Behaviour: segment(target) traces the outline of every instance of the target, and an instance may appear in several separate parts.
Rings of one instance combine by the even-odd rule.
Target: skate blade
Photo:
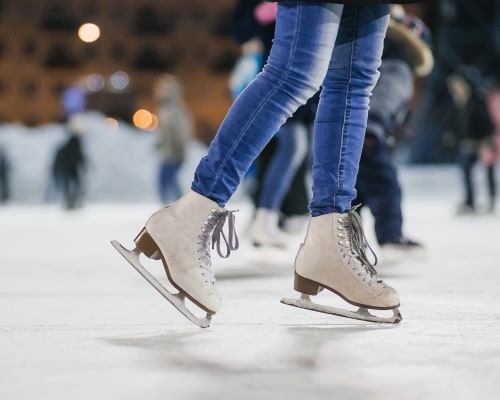
[[[192,312],[188,310],[185,304],[185,296],[180,292],[176,294],[172,293],[163,286],[140,262],[139,257],[141,252],[137,247],[133,250],[129,250],[124,247],[117,241],[113,240],[111,243],[113,246],[146,281],[152,286],[182,314],[189,320],[201,328],[206,328],[210,326],[211,320],[211,314],[207,313],[206,317],[202,318],[195,316]]]
[[[310,310],[357,320],[379,323],[397,324],[403,319],[398,308],[393,309],[393,316],[389,317],[380,317],[370,313],[367,308],[361,307],[356,311],[351,311],[325,305],[318,304],[311,301],[309,295],[303,294],[298,299],[282,298],[281,303],[288,305]]]

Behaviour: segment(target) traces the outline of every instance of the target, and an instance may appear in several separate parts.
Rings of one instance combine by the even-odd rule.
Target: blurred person
[[[9,200],[10,194],[10,164],[7,155],[6,150],[0,145],[0,202],[5,202]]]
[[[289,118],[276,134],[275,139],[268,144],[257,160],[255,173],[256,183],[252,197],[256,207],[255,217],[249,231],[249,236],[255,246],[272,246],[285,248],[290,241],[290,235],[301,231],[307,226],[308,216],[308,206],[310,199],[310,191],[307,186],[311,171],[311,160],[310,153],[311,149],[312,125],[319,96],[315,95],[305,105],[300,107],[291,118]]]
[[[477,68],[483,77],[493,74],[498,70],[498,60],[500,53],[500,2],[496,0],[441,0],[428,3],[430,8],[428,12],[433,33],[433,44],[435,60],[435,67],[423,86],[418,102],[412,124],[415,132],[410,150],[410,161],[414,163],[456,163],[459,149],[457,140],[461,135],[457,130],[456,121],[462,111],[457,108],[448,84],[450,76],[461,75],[464,68],[471,67]]]
[[[426,76],[431,72],[433,64],[433,56],[430,46],[430,31],[420,19],[408,13],[399,5],[392,5],[391,18],[385,40],[379,79],[371,97],[366,131],[356,184],[357,194],[354,204],[366,205],[373,215],[376,239],[380,247],[380,258],[386,264],[396,262],[407,257],[423,255],[424,249],[422,244],[405,236],[403,232],[402,191],[398,176],[397,168],[392,159],[392,152],[397,140],[397,134],[407,129],[411,113],[411,101],[414,95],[414,79]]]
[[[85,88],[83,79],[77,78],[65,87],[61,94],[60,98],[61,120],[66,136],[65,140],[57,147],[55,151],[51,168],[51,184],[46,195],[49,200],[55,191],[56,198],[61,196],[63,207],[69,210],[75,209],[83,205],[84,190],[83,181],[86,165],[86,158],[82,144],[81,138],[84,133],[84,126],[82,115],[87,109],[87,94]]]
[[[86,160],[81,140],[84,130],[83,125],[78,115],[72,115],[65,126],[68,137],[56,150],[52,166],[52,174],[56,191],[62,195],[63,206],[68,210],[72,210],[82,206],[84,194],[83,177],[85,172]]]
[[[160,199],[164,203],[172,202],[181,197],[181,189],[178,180],[178,173],[185,159],[188,145],[194,136],[192,118],[183,101],[182,96],[182,87],[177,78],[170,74],[164,74],[160,76],[155,85],[154,90],[156,102],[156,113],[158,117],[158,126],[159,138],[156,144],[156,148],[161,156],[158,180],[158,186]]]
[[[462,173],[462,180],[464,191],[463,200],[457,210],[457,215],[469,215],[478,212],[476,196],[477,189],[474,177],[475,166],[480,163],[484,168],[488,199],[486,207],[486,212],[493,212],[495,208],[496,194],[496,186],[495,167],[498,151],[494,136],[497,131],[498,117],[497,105],[495,100],[498,89],[488,87],[488,80],[477,67],[465,66],[448,78],[449,89],[458,110],[457,123],[456,129],[458,133],[458,148],[457,161]]]
[[[288,236],[280,229],[280,210],[291,183],[299,167],[307,155],[309,148],[309,141],[308,104],[300,108],[284,123],[268,145],[263,150],[254,163],[254,184],[252,196],[255,207],[255,213],[247,235],[254,246],[267,246],[285,248],[289,240]],[[235,99],[262,69],[262,61],[268,58],[274,34],[276,11],[276,4],[258,0],[236,0],[233,21],[233,36],[240,45],[242,53],[232,72],[229,83],[232,95]]]
[[[493,124],[493,131],[492,146],[493,152],[490,153],[491,160],[497,163],[500,163],[500,65],[497,66],[496,73],[489,81],[487,87],[487,104],[490,117]]]
[[[113,245],[148,281],[185,316],[200,327],[209,327],[212,315],[220,309],[221,299],[216,283],[209,252],[216,247],[219,255],[227,256],[240,245],[234,229],[234,212],[224,208],[253,162],[272,137],[286,121],[322,87],[314,125],[311,214],[307,233],[295,259],[295,290],[303,294],[298,301],[281,300],[287,304],[362,320],[392,323],[400,322],[398,292],[380,279],[367,253],[367,243],[359,216],[350,205],[355,196],[355,184],[366,126],[370,95],[378,78],[384,39],[389,19],[390,5],[371,0],[369,5],[298,1],[285,1],[278,4],[275,33],[272,49],[263,70],[241,93],[228,111],[207,153],[198,164],[190,190],[171,206],[158,210],[147,221],[135,239],[136,248],[130,252],[114,240]],[[355,312],[314,304],[308,296],[318,294],[323,287],[361,309]],[[171,293],[141,265],[139,258],[141,253],[148,257],[161,260],[169,280],[179,293]],[[197,318],[183,303],[186,297],[207,314],[205,318]],[[394,316],[386,318],[371,315],[367,309],[392,310]],[[228,233],[223,235],[223,226],[228,220]]]
[[[257,187],[254,195],[256,208],[254,217],[248,233],[250,239],[254,246],[268,246],[286,248],[290,238],[280,227],[283,216],[281,211],[284,200],[290,188],[293,179],[309,151],[309,127],[304,121],[305,110],[298,110],[279,130],[276,134],[275,147],[267,149],[271,154],[266,152],[257,164]]]

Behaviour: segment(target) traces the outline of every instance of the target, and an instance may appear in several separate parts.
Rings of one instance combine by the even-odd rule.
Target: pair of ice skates
[[[221,298],[215,284],[215,279],[211,266],[210,250],[217,247],[218,254],[224,258],[239,247],[238,239],[234,229],[234,216],[232,212],[219,207],[216,203],[190,190],[186,195],[169,207],[161,209],[152,215],[134,241],[136,246],[134,250],[128,250],[113,240],[113,245],[141,275],[186,317],[200,327],[209,327],[212,317],[221,307]],[[399,298],[397,292],[378,278],[365,253],[366,245],[360,220],[355,211],[344,214],[333,213],[311,218],[305,240],[300,246],[295,263],[295,289],[302,294],[300,299],[282,299],[283,303],[299,307],[366,321],[396,323],[402,319],[399,313]],[[318,294],[324,287],[350,303],[360,308],[354,312],[313,303],[308,296]],[[173,293],[166,289],[140,262],[141,253],[150,258],[161,260],[169,281],[179,292]],[[186,308],[185,297],[206,313],[205,317],[199,318]],[[368,309],[393,310],[393,316],[386,318],[369,314]],[[228,237],[221,229],[228,220]],[[225,252],[221,251],[224,244]]]

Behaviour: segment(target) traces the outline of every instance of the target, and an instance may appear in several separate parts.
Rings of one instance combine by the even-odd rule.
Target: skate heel
[[[296,273],[295,272],[294,289],[297,291],[304,294],[311,295],[316,295],[322,290],[322,286],[316,282],[313,281],[306,278],[302,277]]]
[[[154,241],[144,227],[134,240],[137,247],[146,257],[154,259],[159,259],[160,252],[158,247]]]

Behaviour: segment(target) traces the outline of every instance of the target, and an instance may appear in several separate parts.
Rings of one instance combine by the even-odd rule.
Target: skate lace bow
[[[235,218],[233,213],[237,211],[232,211],[224,210],[222,214],[219,217],[213,231],[212,236],[212,249],[215,249],[215,246],[217,246],[217,251],[220,257],[225,258],[229,257],[231,250],[237,250],[239,246],[239,242],[234,225]],[[228,223],[228,239],[223,231],[223,227],[227,219]],[[227,251],[223,254],[221,250],[221,236],[224,242]]]
[[[346,231],[348,232],[348,238],[352,253],[360,262],[366,270],[372,277],[376,277],[377,273],[376,269],[374,268],[377,263],[377,256],[369,244],[364,233],[362,222],[360,217],[356,210],[360,205],[353,207],[348,213],[347,218],[342,218],[341,223]],[[373,257],[374,261],[371,263],[365,250],[368,249]]]

